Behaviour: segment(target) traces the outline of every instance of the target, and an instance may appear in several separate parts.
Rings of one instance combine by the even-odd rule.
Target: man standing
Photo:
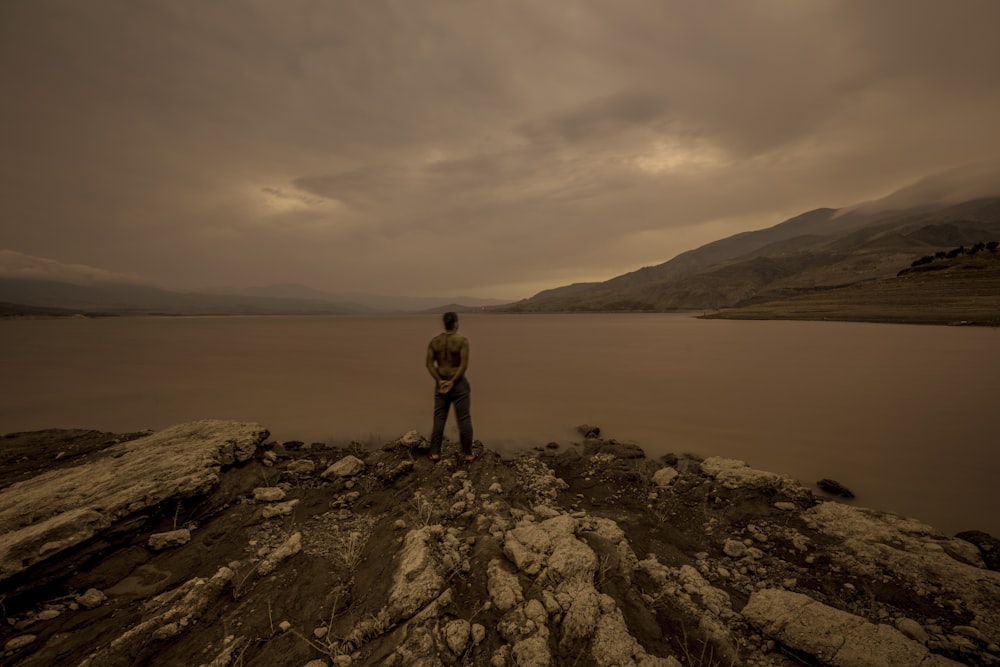
[[[454,404],[460,437],[461,450],[468,464],[476,459],[472,452],[473,430],[470,412],[471,388],[465,374],[469,360],[469,343],[467,338],[458,334],[458,315],[454,312],[448,312],[443,315],[444,332],[434,337],[429,343],[426,358],[426,368],[436,382],[434,406],[434,418],[429,459],[439,461],[444,430],[450,406]]]

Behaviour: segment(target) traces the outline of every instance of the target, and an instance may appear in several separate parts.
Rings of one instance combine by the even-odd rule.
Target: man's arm
[[[460,365],[452,379],[452,382],[459,380],[464,374],[467,369],[469,362],[469,354],[470,348],[468,339],[463,337],[460,349]]]
[[[426,369],[439,385],[443,381],[439,374],[435,360],[435,356],[433,346],[433,340],[428,346],[426,356]]]

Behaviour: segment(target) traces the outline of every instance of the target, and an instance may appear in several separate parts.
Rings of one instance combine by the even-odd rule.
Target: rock
[[[463,619],[457,619],[448,623],[444,628],[444,636],[447,645],[453,654],[461,656],[468,645],[471,634],[471,624],[467,621]]]
[[[599,427],[595,426],[591,426],[586,424],[583,424],[576,427],[576,431],[581,434],[585,438],[599,438],[601,432]]]
[[[726,555],[732,558],[741,558],[747,555],[747,547],[742,541],[731,539],[727,539],[724,544],[723,550]]]
[[[329,667],[328,663],[324,660],[316,659],[317,660],[312,660],[306,663],[303,667]]]
[[[552,657],[548,647],[547,637],[538,635],[535,635],[516,642],[512,648],[512,652],[514,663],[519,667],[549,667],[552,663]]]
[[[290,515],[293,511],[295,506],[299,504],[300,500],[298,499],[293,499],[285,502],[266,506],[262,509],[262,515],[264,519]]]
[[[661,488],[665,488],[673,484],[679,474],[676,469],[669,467],[658,469],[653,475],[653,482]]]
[[[569,601],[565,611],[561,625],[561,635],[559,641],[560,648],[565,651],[590,637],[596,627],[601,612],[598,593],[594,587],[583,582],[575,582],[564,587],[560,591]]]
[[[583,453],[586,456],[592,456],[602,454],[613,456],[616,459],[641,459],[645,458],[645,452],[638,444],[632,443],[623,443],[613,440],[588,439],[584,444]]]
[[[444,589],[444,579],[438,570],[430,545],[436,542],[433,527],[428,526],[417,530],[411,530],[405,537],[403,546],[398,556],[398,563],[388,601],[388,607],[391,620],[395,623],[411,617],[441,594]]]
[[[523,592],[517,575],[506,570],[497,559],[492,559],[487,566],[487,589],[494,605],[502,612],[508,611],[523,600]]]
[[[919,623],[909,618],[902,617],[897,619],[894,624],[897,629],[909,638],[922,644],[926,644],[928,637],[927,633]]]
[[[967,637],[983,643],[988,643],[988,640],[984,634],[975,627],[964,625],[959,625],[952,629],[953,633]]]
[[[486,628],[482,624],[474,623],[471,627],[471,637],[473,646],[477,646],[483,642],[486,636]]]
[[[300,552],[302,548],[302,537],[300,532],[296,532],[291,535],[277,548],[268,555],[257,567],[257,571],[261,576],[265,576],[273,572],[280,563]]]
[[[269,433],[260,425],[218,420],[204,420],[171,427],[150,435],[110,446],[98,457],[75,466],[48,471],[26,480],[13,483],[0,491],[0,580],[5,579],[59,553],[84,542],[122,518],[165,503],[170,500],[201,496],[218,485],[220,470],[234,463],[249,460]]]
[[[281,487],[258,487],[253,489],[253,500],[256,502],[274,502],[283,500],[287,494]]]
[[[189,529],[179,529],[171,531],[152,534],[149,539],[148,545],[152,550],[157,551],[172,547],[181,546],[188,543],[191,539],[191,534]]]
[[[5,652],[18,650],[33,643],[37,639],[36,635],[27,634],[12,638],[4,644],[4,650]]]
[[[75,598],[76,602],[82,606],[91,609],[100,606],[107,598],[103,592],[94,588],[91,588]]]
[[[427,443],[426,439],[416,430],[411,430],[402,436],[397,442],[402,445],[410,447],[417,447]]]
[[[956,534],[956,538],[964,540],[974,545],[979,549],[983,562],[988,569],[995,571],[1000,571],[1000,539],[981,531],[965,531]]]
[[[38,613],[37,618],[38,620],[43,621],[51,620],[61,615],[62,612],[56,609],[46,609]]]
[[[784,501],[778,501],[773,503],[774,507],[783,511],[793,511],[797,509],[795,503]]]
[[[321,476],[326,479],[337,477],[352,477],[357,475],[363,471],[365,467],[364,461],[352,455],[348,455],[338,461],[330,466],[323,472]]]
[[[197,622],[208,607],[223,595],[233,577],[233,571],[226,567],[221,567],[211,579],[195,578],[187,581],[176,588],[154,597],[142,605],[142,621],[94,653],[90,665],[130,664],[133,656],[137,655],[142,648],[152,643],[178,637],[192,624]]]
[[[886,625],[875,625],[862,618],[826,605],[798,593],[773,589],[765,589],[752,594],[742,613],[747,622],[778,642],[793,649],[810,655],[822,664],[850,666],[879,665],[915,665],[941,667],[960,664],[930,653],[925,647],[909,639],[897,630]]]
[[[824,478],[816,482],[817,487],[826,493],[836,496],[848,499],[852,499],[855,498],[855,494],[838,482],[827,478]]]
[[[753,469],[742,461],[720,457],[709,457],[702,462],[700,467],[702,472],[717,480],[726,488],[735,489],[742,487],[773,491],[780,491],[788,495],[798,496],[807,493],[799,483],[789,477],[770,472]]]
[[[314,473],[317,465],[311,459],[298,459],[291,462],[286,466],[285,470],[290,473],[300,475],[306,475]]]

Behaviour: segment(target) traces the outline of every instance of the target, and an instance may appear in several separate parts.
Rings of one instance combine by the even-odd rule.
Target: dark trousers
[[[461,450],[464,455],[472,455],[473,429],[470,411],[471,403],[471,388],[467,378],[463,376],[453,385],[451,390],[445,394],[438,393],[435,387],[434,410],[434,418],[431,442],[430,453],[434,455],[440,455],[444,430],[450,407],[454,405],[460,437]]]

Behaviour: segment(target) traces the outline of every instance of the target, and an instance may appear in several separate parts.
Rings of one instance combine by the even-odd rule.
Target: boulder
[[[250,459],[267,436],[267,430],[256,424],[217,420],[204,420],[174,426],[142,438],[113,445],[80,465],[49,471],[6,487],[0,494],[0,579],[5,579],[39,562],[86,541],[121,518],[147,510],[167,501],[204,495],[218,484],[220,471],[227,466]]]

